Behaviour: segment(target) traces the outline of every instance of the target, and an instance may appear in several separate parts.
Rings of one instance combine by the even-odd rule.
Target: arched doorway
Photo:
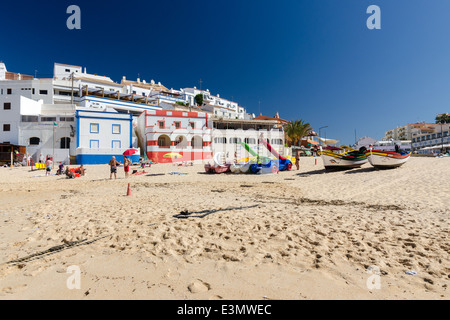
[[[164,148],[170,148],[171,142],[170,137],[166,135],[161,135],[158,139],[158,146]]]
[[[191,144],[192,148],[200,149],[203,148],[203,139],[199,136],[194,136],[191,141]]]
[[[175,138],[174,145],[178,148],[185,148],[189,145],[188,144],[187,140],[185,136],[178,136]]]

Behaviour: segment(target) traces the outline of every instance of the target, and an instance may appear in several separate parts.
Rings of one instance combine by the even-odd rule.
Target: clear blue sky
[[[258,114],[261,100],[261,113],[272,116],[278,111],[281,117],[288,120],[300,118],[310,122],[315,129],[328,125],[327,137],[337,139],[344,143],[353,144],[355,128],[359,137],[367,135],[380,139],[386,130],[415,121],[433,121],[437,113],[450,112],[450,0],[292,0],[268,1],[264,0],[150,1],[114,1],[8,1],[3,3],[0,12],[0,60],[4,61],[10,71],[31,74],[38,69],[38,77],[52,76],[54,62],[73,64],[87,67],[88,72],[109,76],[117,82],[124,76],[133,80],[140,74],[141,79],[160,81],[169,88],[199,87],[199,79],[203,80],[202,88],[226,98],[236,100],[250,112]],[[374,4],[381,8],[382,30],[370,30],[366,28],[367,7]],[[81,9],[81,30],[66,29],[67,6],[77,4]]]

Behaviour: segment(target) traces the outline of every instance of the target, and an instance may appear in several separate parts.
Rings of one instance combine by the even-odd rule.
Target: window
[[[190,122],[189,125],[192,129],[195,129],[195,122]]]
[[[158,125],[160,129],[164,129],[165,125],[165,122],[163,121],[158,121]]]
[[[239,138],[230,138],[230,143],[232,143],[237,144],[241,142],[241,139]]]
[[[121,141],[117,140],[113,140],[112,143],[112,149],[121,149]]]
[[[23,115],[21,118],[22,122],[38,122],[38,116],[29,116]]]
[[[32,88],[32,93],[34,96],[35,92],[35,88]]]
[[[61,137],[60,145],[60,149],[70,149],[70,145],[71,139],[68,137],[63,137],[62,139]]]
[[[256,144],[256,139],[252,138],[245,138],[245,143],[248,144]]]
[[[112,127],[112,133],[115,134],[120,134],[121,132],[121,125],[119,124],[113,124]]]
[[[30,145],[39,145],[40,143],[40,138],[36,137],[32,137],[31,139],[30,137],[29,144]]]
[[[273,139],[273,144],[276,145],[283,145],[283,140],[281,139]]]
[[[179,121],[175,122],[174,123],[175,129],[180,129],[181,125],[181,122],[177,122]]]
[[[95,123],[91,123],[90,126],[90,133],[99,133],[99,124]]]
[[[9,132],[11,129],[11,125],[9,124],[4,124],[3,127],[3,131],[5,132]]]
[[[4,110],[11,110],[11,103],[4,103]]]
[[[60,121],[65,122],[74,122],[75,120],[75,118],[73,117],[60,117]]]
[[[46,90],[40,90],[39,93],[41,95],[48,95],[48,91]]]
[[[90,148],[93,149],[99,149],[99,140],[90,140]]]
[[[64,69],[66,70],[64,71],[69,73],[70,71],[70,69]]]
[[[226,144],[227,143],[227,139],[223,137],[217,137],[219,138],[215,138],[214,141],[216,143]]]
[[[56,121],[56,117],[41,117],[41,122],[54,122]]]
[[[10,95],[12,94],[12,89],[10,88],[7,89],[7,94]]]

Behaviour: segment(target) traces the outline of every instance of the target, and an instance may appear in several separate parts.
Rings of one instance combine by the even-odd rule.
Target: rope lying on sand
[[[179,214],[173,215],[174,218],[183,219],[190,218],[188,217],[202,218],[206,217],[208,215],[221,211],[225,211],[238,210],[247,209],[251,208],[258,207],[258,205],[251,205],[253,206],[241,207],[235,207],[223,209],[206,210],[194,212],[185,211],[181,211]]]
[[[43,258],[49,255],[63,251],[72,248],[91,244],[99,240],[100,240],[108,237],[112,235],[108,235],[92,240],[88,241],[88,239],[81,240],[77,241],[68,241],[61,245],[55,246],[48,249],[47,250],[32,254],[28,256],[7,262],[1,265],[16,265],[20,263],[24,263]]]

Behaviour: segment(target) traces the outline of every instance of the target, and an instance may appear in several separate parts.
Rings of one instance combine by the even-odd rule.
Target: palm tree
[[[291,145],[295,145],[300,146],[301,144],[301,140],[306,136],[312,131],[310,124],[300,119],[300,120],[296,119],[298,120],[291,120],[285,127],[285,131],[287,138]]]
[[[443,123],[450,123],[450,114],[446,113],[438,115],[437,114],[435,121],[436,119],[436,124]]]

